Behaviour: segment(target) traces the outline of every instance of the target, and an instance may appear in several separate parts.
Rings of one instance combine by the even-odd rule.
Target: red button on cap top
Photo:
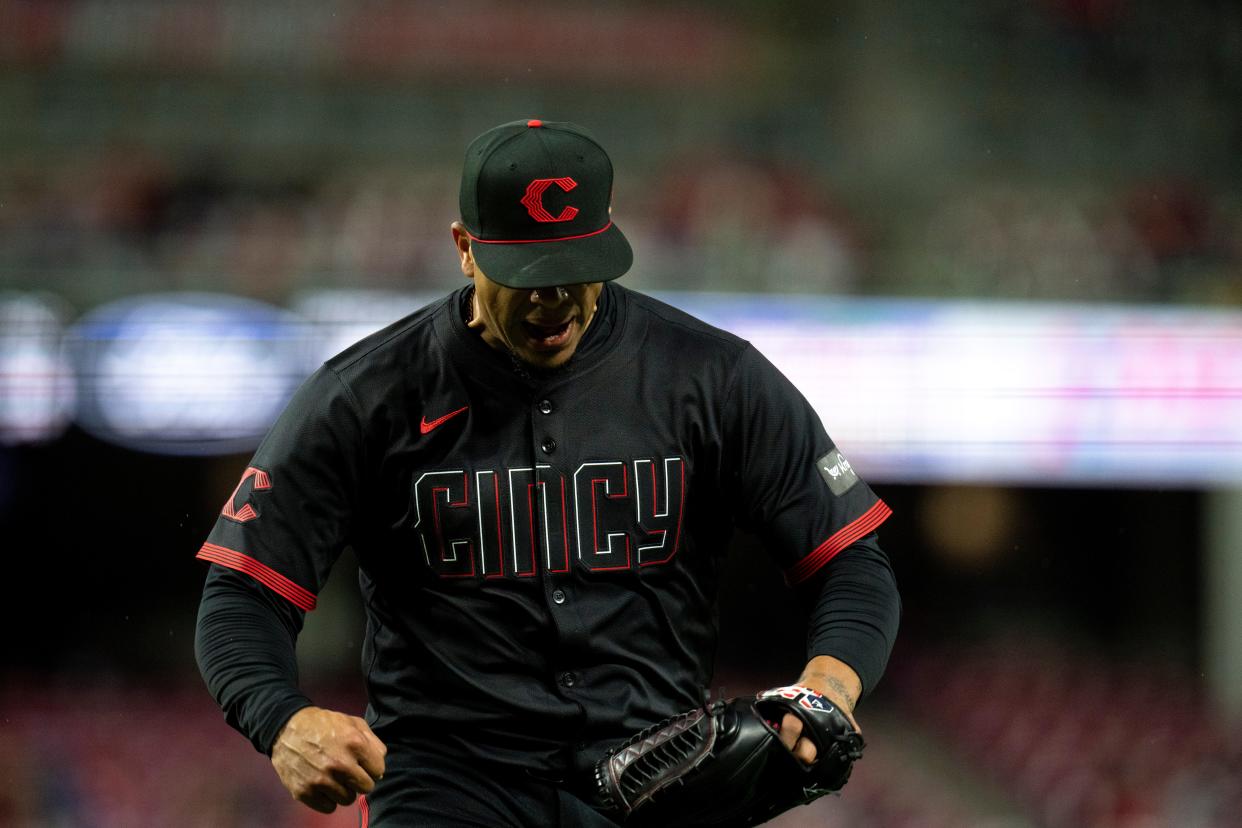
[[[541,127],[544,123],[540,120],[536,119],[532,119],[527,122],[527,127]]]

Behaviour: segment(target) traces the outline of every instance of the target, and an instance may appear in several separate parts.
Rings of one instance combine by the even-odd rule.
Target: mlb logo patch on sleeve
[[[839,496],[844,494],[858,482],[858,478],[848,461],[840,453],[837,449],[834,449],[816,461],[817,469],[829,487],[833,494]]]

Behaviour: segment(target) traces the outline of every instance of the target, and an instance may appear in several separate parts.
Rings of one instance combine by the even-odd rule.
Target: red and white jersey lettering
[[[442,577],[472,577],[476,574],[474,540],[454,530],[468,516],[462,513],[471,507],[469,474],[461,470],[454,471],[430,472],[420,475],[415,485],[415,502],[417,518],[414,528],[418,533],[424,557],[429,567]]]
[[[620,569],[667,563],[676,552],[685,500],[684,462],[678,458],[632,460],[633,480],[631,484],[627,462],[611,461],[582,464],[569,482],[549,465],[472,473],[457,470],[420,473],[414,485],[415,525],[419,546],[429,569],[441,577],[533,577],[541,572],[568,573],[574,562],[591,570]],[[468,481],[477,480],[473,492]]]
[[[549,465],[537,465],[533,467],[509,469],[501,475],[501,479],[507,480],[508,504],[503,513],[507,516],[509,529],[508,546],[510,553],[503,558],[511,562],[510,573],[520,577],[532,577],[538,574],[541,567],[548,572],[567,572],[569,556],[564,535],[564,484],[555,480],[557,476]]]
[[[808,579],[837,553],[879,526],[889,510],[843,461],[813,410],[797,390],[747,342],[609,281],[577,354],[565,369],[546,374],[516,369],[511,357],[488,346],[464,324],[465,289],[363,340],[330,360],[301,387],[259,449],[200,555],[247,573],[303,609],[309,609],[343,548],[354,548],[369,624],[363,653],[376,732],[434,721],[470,722],[469,740],[518,763],[580,728],[583,742],[617,738],[697,703],[711,675],[716,639],[714,607],[722,560],[735,524],[757,532],[791,583]],[[480,710],[506,710],[505,716],[480,717]]]
[[[662,464],[651,460],[634,460],[634,468],[636,521],[646,530],[637,547],[640,566],[667,563],[676,553],[679,543],[685,504],[685,465],[682,457],[664,458]],[[651,505],[650,510],[644,509],[649,497]],[[648,471],[650,475],[650,487],[646,484]]]

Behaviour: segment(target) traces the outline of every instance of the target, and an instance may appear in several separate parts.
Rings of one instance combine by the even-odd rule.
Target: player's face
[[[597,302],[603,286],[601,282],[567,285],[557,288],[519,289],[503,286],[489,279],[475,263],[473,278],[475,287],[473,316],[470,326],[481,330],[483,340],[493,347],[510,351],[526,362],[541,368],[553,368],[561,366],[572,356],[594,316]]]

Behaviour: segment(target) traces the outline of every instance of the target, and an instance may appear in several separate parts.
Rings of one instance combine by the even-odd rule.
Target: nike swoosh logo
[[[468,406],[463,407],[440,417],[430,422],[427,421],[424,414],[420,422],[420,430],[421,434],[426,435],[445,422],[457,415],[467,410]]]

